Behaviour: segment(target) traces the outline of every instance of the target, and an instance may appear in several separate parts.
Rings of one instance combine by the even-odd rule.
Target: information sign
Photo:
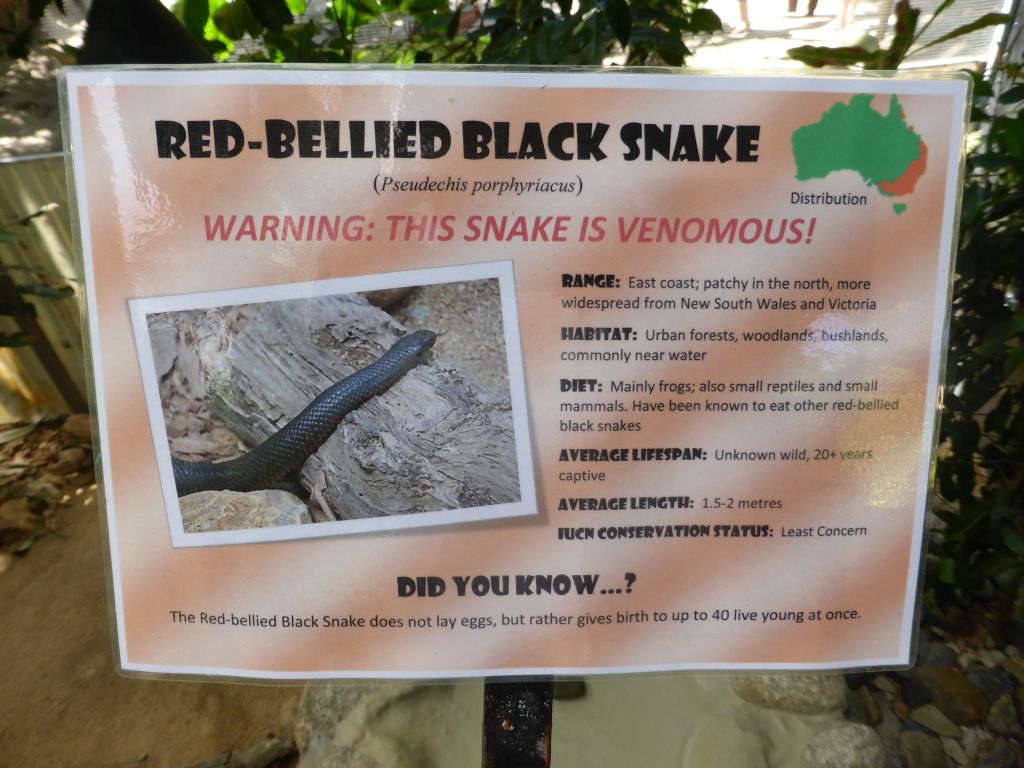
[[[77,204],[120,664],[128,671],[272,678],[442,677],[709,669],[825,669],[908,664],[912,660],[915,610],[941,379],[968,81],[956,78],[687,76],[639,72],[368,70],[226,67],[72,69],[65,78],[69,150]]]

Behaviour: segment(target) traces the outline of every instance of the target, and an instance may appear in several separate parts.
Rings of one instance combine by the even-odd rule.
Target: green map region
[[[851,98],[849,104],[835,103],[818,122],[800,127],[791,134],[792,149],[797,169],[796,179],[801,181],[824,178],[834,171],[851,170],[859,173],[862,178],[886,197],[902,197],[912,193],[927,164],[927,145],[907,122],[896,94],[891,97],[887,114],[880,113],[871,106],[873,95],[857,94]],[[892,206],[898,215],[906,209],[905,202]]]

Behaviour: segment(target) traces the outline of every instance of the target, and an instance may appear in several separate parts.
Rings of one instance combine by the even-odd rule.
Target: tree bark
[[[320,472],[327,479],[323,495],[336,519],[354,519],[483,506],[520,500],[509,393],[496,393],[471,379],[461,368],[428,358],[386,391],[350,413],[302,469],[301,481],[306,490],[315,487]],[[199,322],[190,326],[224,338],[193,338],[204,376],[209,409],[251,449],[295,417],[319,392],[382,356],[405,331],[394,319],[355,294],[252,305],[244,309],[245,325],[235,334],[236,322]]]

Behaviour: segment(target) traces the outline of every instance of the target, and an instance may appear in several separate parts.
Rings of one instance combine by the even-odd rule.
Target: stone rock
[[[734,717],[724,714],[706,718],[697,725],[687,743],[682,765],[702,766],[713,765],[721,760],[723,745],[729,745],[730,768],[770,768],[764,753],[766,748],[759,737],[739,725]]]
[[[59,485],[61,481],[55,476],[47,473],[26,483],[23,491],[23,495],[28,498],[43,503],[44,505],[56,502],[60,495]]]
[[[300,699],[295,728],[295,743],[307,764],[328,765],[325,761],[332,751],[331,738],[337,725],[354,710],[364,699],[379,694],[380,685],[312,685],[305,688]]]
[[[55,463],[52,465],[51,470],[55,475],[67,475],[78,471],[88,466],[86,450],[78,447],[72,447],[61,450]]]
[[[910,713],[910,707],[901,697],[895,699],[892,703],[892,709],[896,716],[905,721],[909,719]]]
[[[986,727],[996,734],[1018,738],[1024,736],[1024,728],[1018,720],[1016,707],[1012,696],[1008,693],[1002,696],[992,704],[985,722]]]
[[[970,762],[975,760],[984,744],[993,740],[993,736],[987,732],[979,728],[965,728],[961,741]]]
[[[1007,741],[1001,738],[997,738],[990,741],[984,742],[980,746],[975,764],[976,768],[1017,768],[1017,761],[1015,752]]]
[[[1006,654],[1001,651],[993,649],[980,649],[978,652],[979,658],[986,668],[994,668],[1000,665],[1006,658]]]
[[[920,667],[913,670],[913,678],[930,692],[932,702],[950,718],[961,725],[969,725],[982,721],[988,713],[988,702],[985,697],[958,669],[938,667]]]
[[[918,731],[905,731],[900,736],[900,754],[906,768],[947,768],[946,758],[941,742],[937,738]]]
[[[1009,656],[1003,661],[1002,666],[1004,670],[1015,678],[1018,684],[1024,685],[1024,660],[1019,656]]]
[[[61,428],[62,433],[73,442],[80,445],[92,445],[92,431],[91,422],[89,414],[72,414],[66,418]]]
[[[933,639],[921,636],[918,645],[918,666],[926,666],[945,667],[952,666],[956,659],[956,654],[954,650],[944,643]]]
[[[900,745],[899,738],[902,731],[902,724],[892,711],[888,709],[883,709],[882,719],[880,723],[876,728],[876,732],[887,747],[898,755]]]
[[[878,675],[872,681],[874,686],[879,690],[894,696],[899,692],[899,688],[898,684],[888,677],[884,675]]]
[[[888,735],[897,737],[902,730],[902,725],[898,717],[888,708],[883,708],[880,722],[876,728],[877,732],[884,737]]]
[[[25,536],[41,528],[42,520],[39,516],[33,513],[28,500],[24,498],[18,498],[9,500],[0,504],[0,544],[6,543],[17,542]]]
[[[881,710],[867,686],[862,685],[855,690],[848,690],[847,704],[844,714],[845,718],[852,721],[871,725],[877,723],[881,718]],[[846,680],[849,684],[849,675]]]
[[[880,768],[890,762],[888,752],[878,735],[868,725],[848,723],[825,730],[811,741],[804,753],[804,761],[811,768]]]
[[[909,708],[917,708],[929,703],[932,701],[932,693],[925,685],[913,677],[909,677],[903,681],[901,689],[902,698]]]
[[[941,741],[943,749],[948,759],[958,766],[967,766],[969,763],[969,759],[964,749],[958,740],[953,738],[942,738]]]
[[[933,704],[927,704],[911,711],[910,716],[911,720],[925,727],[940,737],[960,738],[962,734],[962,729],[954,723],[937,707]]]
[[[306,504],[293,494],[279,490],[265,490],[246,493],[230,491],[206,491],[179,498],[183,526],[186,533],[237,530],[312,523],[312,519]]]
[[[479,764],[481,748],[480,718],[483,695],[482,684],[438,685],[392,684],[309,685],[303,692],[296,717],[295,742],[301,753],[297,768],[418,768]]]
[[[823,713],[843,709],[847,700],[847,689],[843,676],[839,674],[749,674],[734,676],[732,680],[733,690],[744,700],[754,704],[804,714]]]
[[[980,667],[966,672],[967,679],[984,694],[990,704],[1005,694],[1013,694],[1015,686],[1006,673],[1001,670],[984,667]]]

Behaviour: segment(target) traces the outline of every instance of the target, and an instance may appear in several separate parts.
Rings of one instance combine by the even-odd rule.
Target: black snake
[[[335,430],[347,413],[357,408],[371,398],[386,391],[419,362],[423,354],[434,345],[438,334],[427,330],[420,330],[407,335],[395,343],[382,357],[333,385],[318,396],[287,424],[254,449],[235,459],[221,463],[172,461],[174,477],[178,495],[183,496],[205,490],[251,491],[273,487],[300,469],[310,455],[320,447]]]

